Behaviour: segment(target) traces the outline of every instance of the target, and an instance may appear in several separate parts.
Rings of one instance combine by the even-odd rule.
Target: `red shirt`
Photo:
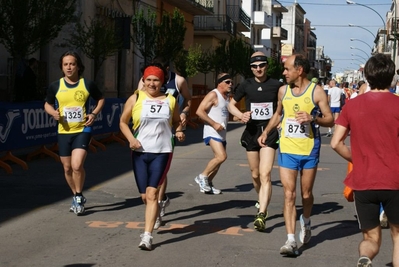
[[[399,190],[399,97],[389,92],[368,92],[357,97],[348,102],[344,107],[336,123],[350,130],[350,142],[352,155],[353,169],[344,182],[348,186],[355,190]]]

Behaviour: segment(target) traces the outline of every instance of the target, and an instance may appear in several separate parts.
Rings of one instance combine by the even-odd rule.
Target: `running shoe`
[[[160,215],[162,218],[165,214],[165,208],[169,206],[170,202],[170,200],[166,194],[165,197],[166,195],[166,200],[162,200],[159,202],[160,210]]]
[[[222,192],[221,190],[214,187],[212,182],[209,182],[209,186],[211,187],[211,191],[210,192],[206,192],[202,189],[200,189],[201,194],[202,193],[213,194],[221,194]]]
[[[71,212],[75,212],[76,206],[75,199],[73,196],[72,201],[72,203],[70,208],[69,211]],[[86,199],[83,195],[83,203],[86,203]]]
[[[385,211],[382,211],[380,214],[379,221],[380,219],[380,224],[382,228],[387,228],[388,226],[388,219],[385,213]]]
[[[85,210],[84,203],[84,197],[82,196],[75,196],[74,198],[75,204],[75,208],[74,213],[79,216],[80,215],[84,214]]]
[[[255,230],[263,232],[266,228],[266,225],[267,211],[266,214],[262,212],[261,212],[257,214],[255,218],[254,225]]]
[[[152,241],[153,237],[151,235],[145,234],[141,234],[140,237],[141,237],[141,241],[139,245],[139,247],[140,249],[150,251],[152,248]]]
[[[357,267],[372,267],[372,263],[370,259],[368,257],[364,256],[363,256],[359,258],[357,263]]]
[[[158,215],[156,221],[154,225],[154,230],[160,229],[159,228],[162,224],[162,218],[159,214],[159,217]]]
[[[295,257],[299,255],[299,250],[298,250],[296,242],[294,241],[287,240],[285,244],[280,248],[280,254],[284,256],[293,257]]]
[[[259,201],[257,201],[254,206],[259,210],[260,205]]]
[[[207,192],[211,192],[212,190],[213,189],[209,186],[208,177],[205,177],[201,178],[200,176],[196,176],[198,177],[195,177],[195,181],[200,187],[200,191]]]
[[[308,224],[305,224],[303,220],[303,215],[301,215],[300,218],[300,223],[301,229],[299,233],[299,239],[302,244],[306,244],[310,241],[311,237],[311,225],[310,220]]]
[[[332,136],[332,132],[328,132],[326,135],[326,137],[331,137]]]

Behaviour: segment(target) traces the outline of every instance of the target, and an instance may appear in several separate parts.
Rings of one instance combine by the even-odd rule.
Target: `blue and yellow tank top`
[[[72,133],[76,133],[83,132],[85,128],[86,118],[86,114],[88,107],[88,102],[90,94],[85,85],[84,79],[80,78],[78,83],[76,87],[70,88],[65,84],[64,78],[61,78],[59,82],[59,88],[56,94],[57,103],[60,114],[60,118],[59,122],[58,131],[59,134]]]
[[[307,156],[319,156],[321,141],[318,127],[313,123],[299,124],[295,119],[296,112],[300,111],[304,111],[312,115],[316,114],[318,107],[314,104],[313,93],[316,87],[316,83],[310,83],[304,92],[300,95],[293,95],[292,90],[288,84],[282,100],[283,111],[281,135],[280,140],[280,152],[284,153]]]

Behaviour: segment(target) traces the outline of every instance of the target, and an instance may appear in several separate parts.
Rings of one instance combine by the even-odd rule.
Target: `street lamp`
[[[367,58],[369,58],[369,55],[367,54],[368,53],[363,50],[355,47],[350,46],[350,49],[355,49],[361,51],[366,54]]]
[[[366,61],[367,61],[367,59],[359,55],[355,54],[350,54],[353,56],[357,56],[361,58]]]
[[[377,14],[379,16],[383,23],[383,25],[385,30],[385,21],[379,13],[374,9],[366,5],[354,2],[355,1],[346,0],[346,3],[350,5],[352,4],[355,5],[359,5],[367,8],[371,10]]]
[[[373,49],[369,44],[362,40],[354,38],[350,38],[351,41],[358,41],[363,43],[367,45],[370,49],[372,52]]]
[[[364,27],[352,24],[348,24],[349,27],[356,27],[361,28],[367,31],[373,36],[374,40],[375,40],[376,37],[375,34],[374,35],[371,31]]]
[[[380,18],[381,19],[383,24],[383,28],[385,32],[384,37],[384,52],[386,48],[386,25],[385,21],[379,13],[374,9],[366,5],[357,3],[353,1],[349,0],[346,0],[346,3],[350,5],[359,5],[367,8],[371,10],[377,14]]]

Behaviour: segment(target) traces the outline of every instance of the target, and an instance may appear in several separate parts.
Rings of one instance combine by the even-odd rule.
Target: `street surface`
[[[61,164],[50,157],[39,157],[28,162],[29,170],[13,164],[13,174],[8,174],[0,168],[0,191],[2,198],[0,205],[0,267],[48,266],[61,267],[121,266],[194,266],[269,266],[273,267],[298,266],[331,266],[338,267],[355,266],[358,258],[357,249],[361,237],[355,217],[353,204],[346,201],[342,195],[343,186],[342,182],[346,174],[347,163],[329,147],[330,138],[324,137],[318,173],[314,189],[315,203],[312,216],[312,238],[309,244],[300,248],[301,254],[298,258],[284,258],[278,252],[287,239],[282,215],[283,203],[283,191],[279,178],[276,160],[272,175],[273,193],[265,232],[254,231],[253,222],[256,211],[254,205],[257,198],[253,188],[244,148],[238,142],[244,127],[240,124],[228,124],[227,158],[214,181],[214,186],[223,190],[222,195],[207,195],[201,193],[193,178],[202,171],[212,155],[211,149],[202,143],[202,128],[186,130],[186,141],[176,147],[172,164],[168,177],[169,181],[167,193],[171,200],[164,219],[164,225],[153,233],[153,252],[141,251],[138,246],[144,225],[144,209],[135,184],[130,162],[129,148],[118,143],[107,143],[105,151],[98,149],[96,153],[90,151],[85,166],[87,175],[84,194],[87,199],[85,215],[79,217],[69,211],[72,199],[71,193],[65,181]],[[392,244],[389,229],[383,229],[383,244],[380,252],[373,262],[373,266],[391,266]],[[298,217],[301,213],[300,194],[297,190]],[[24,151],[19,151],[19,157],[24,158]]]

